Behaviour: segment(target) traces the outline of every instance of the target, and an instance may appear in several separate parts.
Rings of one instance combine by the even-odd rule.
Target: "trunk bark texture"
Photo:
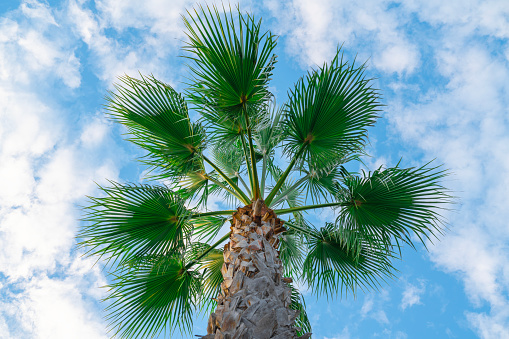
[[[217,308],[209,317],[207,329],[208,334],[201,338],[208,339],[253,339],[264,339],[275,338],[279,339],[298,338],[305,339],[310,337],[310,332],[299,337],[296,332],[295,322],[298,312],[289,308],[291,301],[291,288],[286,284],[292,282],[291,278],[282,277],[283,271],[282,264],[277,250],[279,243],[278,234],[284,231],[283,222],[261,200],[257,200],[251,204],[238,209],[233,215],[230,240],[224,249],[224,264],[222,268],[222,273],[224,280],[221,286],[221,292],[217,298]]]

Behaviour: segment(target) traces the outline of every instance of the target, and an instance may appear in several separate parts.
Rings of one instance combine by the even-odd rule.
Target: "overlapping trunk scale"
[[[201,338],[208,339],[253,339],[261,339],[276,338],[280,339],[297,338],[307,339],[312,334],[308,333],[298,337],[295,322],[298,312],[289,308],[291,301],[291,288],[288,284],[292,282],[291,278],[283,277],[282,263],[277,250],[279,243],[278,234],[284,231],[283,222],[261,200],[257,200],[251,204],[244,207],[239,207],[233,215],[231,230],[230,242],[224,247],[224,264],[222,268],[222,273],[224,280],[221,286],[221,292],[217,299],[217,308],[209,317],[207,330],[208,334]]]

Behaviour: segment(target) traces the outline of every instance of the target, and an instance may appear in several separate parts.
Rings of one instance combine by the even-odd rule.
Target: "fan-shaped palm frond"
[[[215,238],[223,226],[230,217],[218,216],[205,216],[203,217],[193,218],[189,220],[194,226],[193,236],[197,238],[198,240],[208,242]]]
[[[210,176],[203,169],[198,171],[191,171],[185,174],[175,186],[176,191],[184,198],[187,200],[191,200],[197,198],[197,205],[206,205],[210,192]]]
[[[110,325],[113,332],[121,338],[139,338],[152,337],[164,330],[172,333],[177,327],[182,332],[190,332],[193,312],[196,307],[196,302],[201,294],[200,274],[195,271],[186,269],[184,261],[177,255],[169,253],[167,255],[149,256],[139,258],[119,268],[114,274],[115,278],[110,285],[108,300],[112,301],[111,305],[107,308]]]
[[[91,205],[87,207],[84,219],[89,225],[83,227],[78,236],[81,240],[80,246],[89,247],[89,253],[103,256],[107,259],[119,260],[121,262],[142,255],[153,253],[165,253],[172,250],[182,250],[186,237],[190,236],[192,225],[188,220],[190,216],[189,211],[185,208],[183,199],[175,193],[163,186],[133,185],[123,185],[111,181],[112,187],[99,187],[106,197],[94,198],[90,197]]]
[[[440,207],[450,202],[451,197],[439,181],[448,174],[437,167],[433,167],[428,165],[417,168],[399,168],[379,169],[371,173],[365,173],[361,176],[345,175],[343,181],[345,188],[340,198],[343,207],[339,211],[338,223],[343,229],[354,230],[362,234],[368,241],[372,239],[383,240],[386,244],[391,242],[394,237],[398,248],[400,240],[412,246],[411,232],[423,241],[432,234],[436,236],[436,232],[441,232],[443,222],[438,212]]]
[[[331,198],[335,198],[338,194],[338,186],[337,184],[341,177],[340,175],[341,171],[340,167],[335,167],[327,171],[317,171],[313,169],[307,170],[302,168],[302,172],[306,174],[302,184],[302,190],[306,192],[306,198],[311,198],[312,202],[315,203],[321,201],[318,199],[323,199],[327,202],[332,201]]]
[[[244,162],[244,157],[242,149],[236,145],[233,144],[219,145],[213,148],[212,152],[214,161],[223,171],[227,175],[232,178],[237,176],[240,171],[241,167]]]
[[[377,289],[383,281],[393,276],[394,268],[390,260],[393,256],[392,253],[370,244],[357,234],[353,232],[338,232],[334,224],[328,222],[325,227],[313,232],[308,240],[309,251],[304,262],[303,275],[307,284],[312,287],[315,293],[324,294],[328,297],[346,294],[350,292],[355,293],[358,288],[365,289]]]
[[[285,149],[290,155],[295,156],[302,152],[302,159],[312,168],[316,170],[326,170],[331,166],[342,162],[345,157],[360,151],[363,147],[367,137],[367,127],[372,126],[375,122],[380,105],[377,91],[371,87],[370,80],[365,78],[363,66],[356,68],[355,64],[349,65],[343,60],[343,56],[339,50],[330,65],[325,65],[317,70],[309,73],[296,84],[295,89],[291,91],[285,118],[285,122],[288,127],[288,138],[285,144]]]
[[[191,54],[187,57],[192,61],[190,68],[193,74],[193,79],[188,93],[191,100],[201,108],[203,116],[209,124],[216,127],[216,134],[211,135],[211,139],[220,136],[217,140],[224,142],[230,136],[240,135],[247,124],[243,120],[243,109],[247,107],[249,117],[255,117],[259,114],[259,110],[253,108],[263,105],[269,95],[267,88],[275,61],[275,57],[272,52],[276,45],[276,37],[269,33],[260,33],[260,21],[256,22],[253,17],[239,13],[221,16],[216,7],[204,9],[201,5],[199,11],[195,11],[194,16],[189,13],[189,19],[184,17],[184,22],[188,30],[189,43],[183,48]],[[256,119],[249,123],[254,124]]]
[[[285,203],[290,207],[294,207],[301,206],[304,202],[304,198],[301,194],[302,185],[305,178],[295,180],[287,178],[280,186],[276,196],[272,201],[268,203],[268,206],[273,207],[279,206]],[[271,175],[274,180],[279,181],[284,174],[282,170],[272,161],[268,161],[268,171]],[[274,190],[273,186],[271,189]]]
[[[203,167],[200,156],[204,146],[205,135],[203,129],[199,123],[192,123],[189,118],[187,106],[183,97],[168,85],[152,77],[141,77],[141,80],[125,76],[119,78],[122,83],[114,85],[118,93],[111,93],[107,99],[109,103],[107,107],[110,114],[113,118],[127,127],[130,135],[129,140],[150,152],[143,161],[154,168],[158,168],[162,173],[155,177],[171,178],[180,177],[191,171],[196,171]]]
[[[296,332],[300,336],[305,334],[311,332],[311,325],[306,312],[305,308],[306,308],[304,299],[301,293],[295,287],[291,286],[292,290],[290,307],[291,309],[299,311],[299,315],[297,317],[295,322],[295,326],[301,329]]]
[[[279,246],[280,258],[283,264],[285,275],[289,276],[298,277],[302,271],[302,267],[304,259],[304,255],[306,247],[303,241],[303,236],[298,232],[292,231],[294,230],[289,230],[282,235],[279,239],[280,241]]]
[[[209,245],[205,243],[193,243],[193,250],[190,254],[190,259],[194,260],[203,253],[207,251],[207,254],[199,259],[196,264],[196,269],[202,271],[202,283],[203,289],[199,307],[202,311],[206,312],[216,305],[215,299],[220,292],[220,286],[223,281],[223,276],[221,271],[224,261],[223,251],[221,249],[213,248]]]
[[[276,105],[275,99],[272,99],[267,102],[267,105],[263,107],[263,113],[260,115],[265,119],[255,127],[257,127],[253,134],[253,137],[256,143],[257,147],[261,154],[270,155],[278,144],[285,138],[285,130],[282,124],[283,108]]]

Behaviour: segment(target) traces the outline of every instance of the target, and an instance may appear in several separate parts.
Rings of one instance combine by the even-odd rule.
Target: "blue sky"
[[[288,88],[307,70],[332,58],[337,44],[343,44],[346,56],[368,63],[368,74],[377,78],[376,84],[383,91],[385,110],[376,127],[370,130],[369,169],[382,165],[393,166],[401,159],[404,166],[418,165],[435,159],[454,173],[446,183],[461,199],[455,210],[447,213],[450,228],[442,238],[428,249],[404,249],[404,260],[396,264],[400,277],[378,293],[359,294],[356,298],[328,301],[304,291],[315,338],[509,338],[509,100],[509,1],[342,1],[338,0],[241,1],[241,8],[263,18],[263,27],[280,36],[277,52],[279,59],[271,87],[279,102],[284,102]],[[103,118],[103,98],[118,75],[152,74],[181,90],[186,69],[178,56],[184,29],[179,15],[194,4],[183,0],[115,0],[0,1],[0,338],[107,338],[100,299],[104,295],[105,273],[90,259],[84,259],[73,249],[83,196],[98,194],[94,182],[103,183],[108,179],[139,182],[143,169],[132,160],[141,153],[121,138],[122,129]],[[194,333],[205,334],[205,319],[197,318]],[[317,224],[327,221],[331,214],[311,215]]]

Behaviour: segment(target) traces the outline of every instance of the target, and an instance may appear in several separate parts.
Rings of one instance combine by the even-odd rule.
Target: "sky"
[[[346,56],[368,66],[367,73],[383,93],[384,112],[376,126],[370,130],[370,158],[364,159],[369,170],[384,165],[418,166],[433,160],[452,172],[444,183],[459,198],[452,211],[445,212],[449,227],[440,240],[413,250],[405,247],[402,261],[396,262],[398,277],[379,292],[361,293],[354,298],[326,300],[303,290],[315,339],[380,338],[509,338],[509,43],[509,1],[451,0],[401,1],[265,0],[240,2],[240,9],[263,19],[262,27],[280,36],[276,52],[279,56],[271,87],[279,103],[286,101],[288,89],[307,71],[333,58],[337,46],[342,44]],[[133,160],[142,153],[122,138],[123,129],[104,118],[104,98],[118,75],[152,74],[181,91],[186,71],[179,49],[185,36],[180,16],[195,3],[183,0],[106,0],[20,1],[2,0],[0,4],[0,339],[39,338],[108,338],[101,299],[105,296],[106,272],[91,258],[84,258],[75,248],[81,205],[86,203],[85,195],[98,195],[97,185],[109,179],[125,182],[140,182],[144,169]],[[206,334],[206,318],[196,317],[193,334]],[[330,222],[331,214],[309,214],[318,223]]]

